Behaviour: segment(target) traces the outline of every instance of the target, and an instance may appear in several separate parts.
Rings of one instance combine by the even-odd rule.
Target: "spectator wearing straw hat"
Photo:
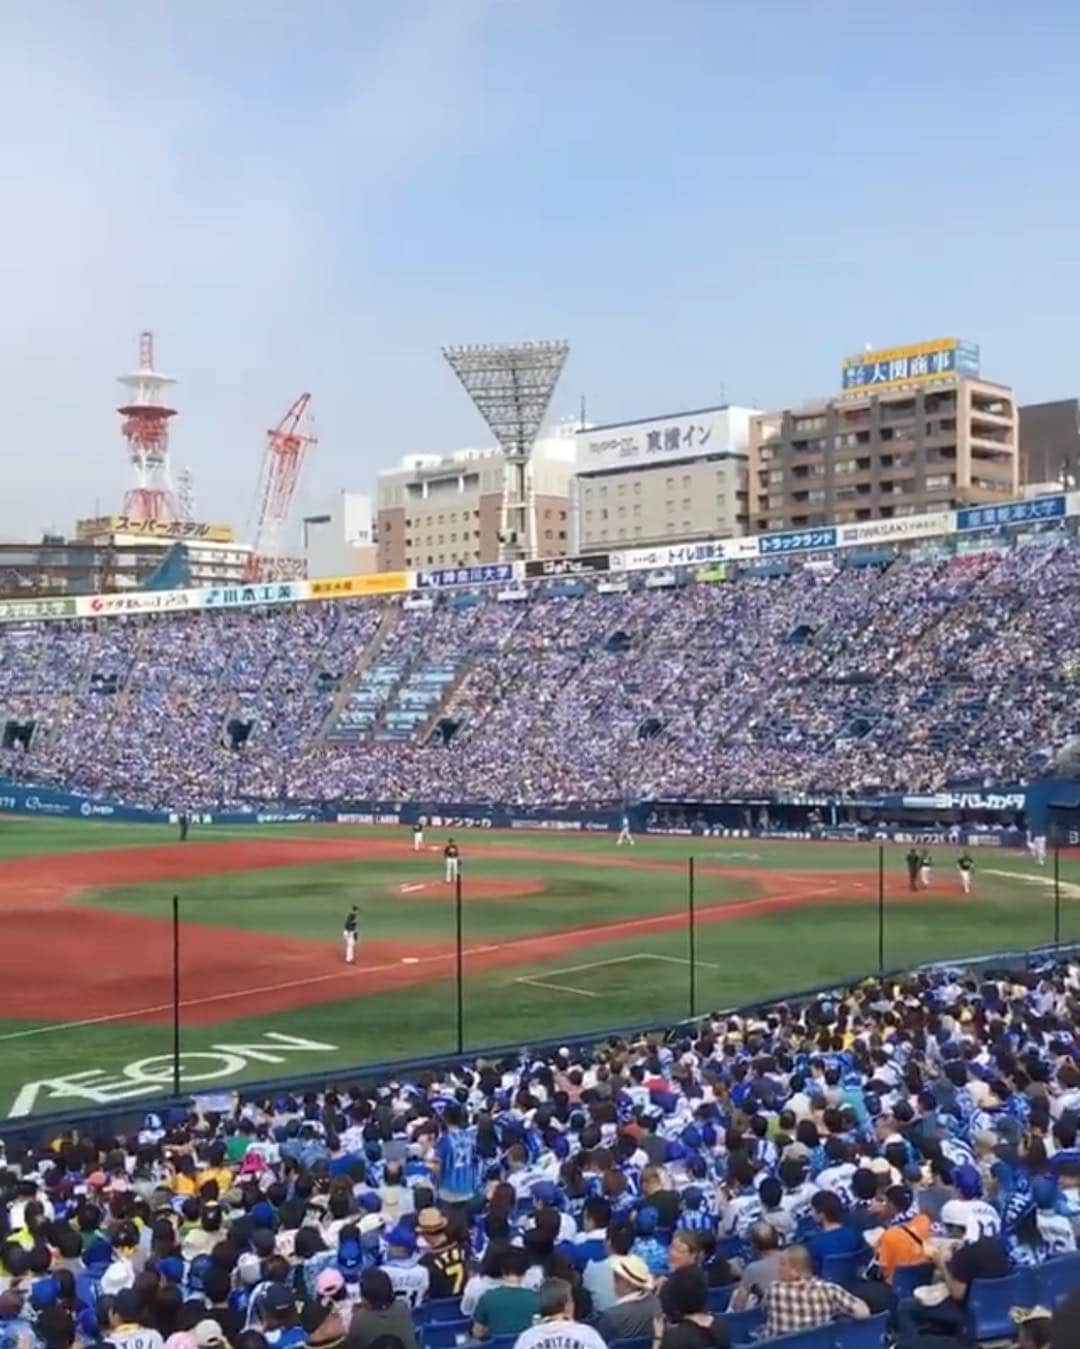
[[[616,1299],[615,1304],[601,1314],[596,1323],[596,1330],[609,1345],[618,1340],[643,1338],[651,1335],[654,1320],[660,1313],[660,1304],[653,1288],[653,1279],[643,1260],[633,1255],[613,1257],[611,1268]]]

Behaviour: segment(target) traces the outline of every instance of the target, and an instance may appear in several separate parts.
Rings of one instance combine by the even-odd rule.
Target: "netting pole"
[[[696,922],[695,899],[695,858],[691,855],[688,859],[688,910],[689,942],[689,1014],[692,1019],[696,1012]]]
[[[174,894],[172,901],[173,992],[173,1065],[172,1088],[174,1097],[180,1096],[180,929],[179,916],[179,896]]]
[[[459,857],[456,875],[456,958],[457,1008],[457,1052],[461,1055],[464,1051],[463,954],[463,905],[461,863]]]
[[[1060,946],[1061,934],[1061,901],[1060,878],[1060,846],[1055,844],[1054,853],[1054,946]]]
[[[879,844],[878,857],[878,966],[879,974],[883,974],[885,969],[885,855],[884,844]]]

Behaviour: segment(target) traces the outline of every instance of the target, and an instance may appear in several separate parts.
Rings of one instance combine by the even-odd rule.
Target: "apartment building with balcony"
[[[1016,405],[1010,387],[954,372],[926,382],[863,387],[803,407],[763,413],[750,420],[750,527],[753,534],[905,516],[965,505],[1007,501],[1019,495],[1020,472]]]

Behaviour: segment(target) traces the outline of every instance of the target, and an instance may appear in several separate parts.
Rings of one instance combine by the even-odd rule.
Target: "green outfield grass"
[[[648,1022],[662,1023],[711,1009],[871,972],[878,966],[877,845],[767,843],[755,840],[641,839],[632,853],[604,835],[475,833],[458,835],[464,851],[462,1026],[466,1045],[518,1044]],[[410,853],[406,830],[268,827],[193,830],[192,840],[222,847],[252,839],[326,838],[394,841],[398,856],[215,872],[189,879],[88,888],[71,900],[69,922],[88,937],[123,914],[165,919],[179,893],[183,944],[199,931],[241,980],[264,944],[278,938],[321,944],[326,1000],[281,1011],[249,1011],[241,998],[182,1013],[183,1066],[190,1089],[211,1092],[245,1081],[456,1051],[458,993],[452,957],[430,956],[422,982],[362,996],[365,978],[382,978],[390,958],[365,975],[365,951],[398,942],[402,952],[452,951],[457,927],[452,891],[421,898],[400,887],[437,881],[439,855]],[[170,1001],[171,946],[124,950],[95,968],[54,969],[44,948],[41,975],[56,987],[56,1018],[0,1017],[0,1114],[150,1098],[171,1081],[172,1023],[120,1018],[96,1022],[99,1005],[113,1007],[132,971],[161,972],[152,1007]],[[1050,872],[1015,852],[977,851],[977,895],[962,899],[953,865],[957,849],[934,848],[938,874],[950,892],[916,904],[907,901],[902,846],[886,849],[885,966],[1047,943],[1055,935]],[[4,862],[175,844],[172,828],[0,818],[0,888]],[[341,995],[339,938],[343,913],[354,902],[362,909],[360,972],[347,997]],[[1080,940],[1080,860],[1062,858],[1061,939]],[[495,881],[540,883],[544,890],[516,898],[469,898],[469,885]],[[799,907],[739,910],[756,896],[791,896],[795,872],[799,894],[817,888]],[[689,922],[688,858],[695,858],[693,976]],[[560,942],[559,951],[536,948],[534,937]],[[507,849],[532,851],[534,858],[497,855]],[[711,875],[714,866],[733,867],[739,875]],[[65,982],[77,983],[79,996],[65,997]],[[487,969],[493,947],[501,964]]]

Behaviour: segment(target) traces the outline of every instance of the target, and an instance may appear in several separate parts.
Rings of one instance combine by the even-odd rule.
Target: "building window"
[[[633,484],[633,491],[635,495],[640,495],[641,489],[641,482],[636,480]]]
[[[926,491],[935,491],[950,488],[953,484],[954,480],[951,474],[928,475],[925,481]],[[996,487],[998,484],[991,483],[973,478],[972,480],[975,485]]]

